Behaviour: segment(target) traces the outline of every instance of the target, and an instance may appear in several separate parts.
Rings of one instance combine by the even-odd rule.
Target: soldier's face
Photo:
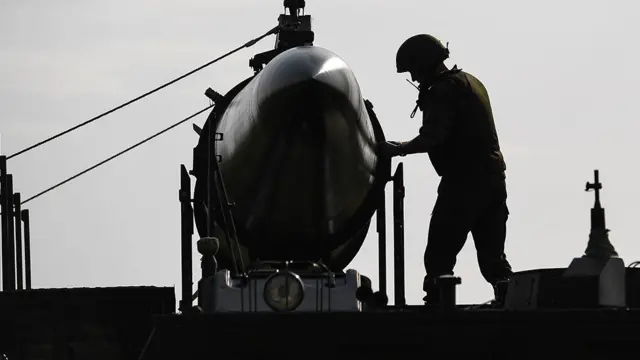
[[[420,66],[409,70],[411,75],[412,81],[417,82],[420,84],[426,83],[430,83],[435,76],[436,76],[436,72],[434,68],[424,66]]]
[[[420,83],[423,81],[424,81],[425,77],[426,77],[424,71],[423,71],[419,69],[412,69],[414,70],[410,70],[410,73],[412,81]]]

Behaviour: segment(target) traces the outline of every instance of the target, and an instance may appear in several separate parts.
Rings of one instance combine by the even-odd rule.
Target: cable
[[[153,135],[106,159],[91,167],[86,169],[79,173],[49,188],[21,202],[21,204],[24,204],[39,197],[76,178],[92,170],[125,153],[143,144],[164,133],[189,120],[209,109],[215,105],[210,105],[205,108],[190,116],[167,128]]]
[[[150,95],[189,76],[233,54],[238,51],[252,46],[267,36],[277,32],[279,25],[266,33],[223,55],[179,77],[156,88],[127,102],[71,128],[30,146],[7,157],[7,160],[11,159],[37,147],[38,147],[79,128],[84,126],[114,112],[129,105]]]
[[[157,328],[158,327],[154,326],[138,358],[138,360],[143,360],[149,347],[157,330]]]

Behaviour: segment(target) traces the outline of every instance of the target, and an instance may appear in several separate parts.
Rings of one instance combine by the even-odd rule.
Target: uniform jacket
[[[444,178],[471,177],[504,177],[506,166],[500,147],[488,93],[483,84],[474,76],[455,67],[440,74],[425,88],[421,87],[417,105],[424,114],[419,136],[427,144],[429,157],[438,175]]]

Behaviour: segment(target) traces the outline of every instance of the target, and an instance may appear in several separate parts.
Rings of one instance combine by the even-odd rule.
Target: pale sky
[[[507,255],[515,271],[568,266],[573,257],[581,256],[587,243],[593,194],[584,192],[585,183],[592,180],[594,169],[599,169],[604,186],[602,199],[613,244],[627,264],[640,258],[635,219],[640,198],[639,173],[632,155],[638,152],[637,100],[640,54],[636,45],[640,27],[635,21],[638,7],[633,1],[512,1],[308,0],[306,12],[314,17],[315,44],[333,51],[350,65],[359,81],[363,95],[372,101],[389,140],[409,140],[417,134],[421,117],[409,118],[418,93],[395,70],[395,52],[404,39],[418,33],[430,33],[449,43],[452,58],[447,61],[479,77],[488,89],[507,166],[510,215],[508,224]],[[0,126],[2,153],[11,154],[139,95],[241,45],[275,26],[282,9],[282,0],[209,0],[67,1],[5,0],[0,5]],[[72,182],[25,205],[31,212],[33,287],[176,286],[178,300],[180,281],[180,210],[178,195],[180,163],[192,167],[192,150],[199,139],[188,123]],[[9,160],[9,172],[14,174],[15,188],[25,199],[209,105],[203,91],[209,86],[222,93],[252,74],[247,62],[254,54],[273,48],[272,36],[144,100],[30,152]],[[406,174],[406,291],[408,304],[422,302],[423,252],[439,179],[425,154],[403,158]],[[492,299],[492,290],[479,273],[471,234],[459,258],[455,274],[463,278],[457,294],[459,303],[479,303]],[[350,266],[370,277],[377,286],[377,236],[374,223],[362,249]],[[393,298],[391,192],[388,187],[388,291]],[[194,278],[199,280],[199,256],[194,252]],[[192,122],[202,125],[207,116],[201,115]]]

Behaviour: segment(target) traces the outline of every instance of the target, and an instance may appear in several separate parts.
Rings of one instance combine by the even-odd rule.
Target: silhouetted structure
[[[21,197],[20,193],[14,193],[14,186],[13,175],[8,172],[7,165],[6,156],[0,156],[0,214],[2,230],[1,237],[1,251],[0,262],[2,265],[2,291],[12,291],[31,288],[31,274],[29,212],[27,209],[22,210],[21,205]]]
[[[589,245],[584,256],[576,259],[566,268],[533,270],[516,273],[507,285],[506,295],[491,304],[465,305],[456,304],[456,287],[462,279],[444,276],[436,281],[441,298],[438,306],[407,306],[405,297],[404,238],[404,166],[401,162],[393,173],[390,161],[376,157],[373,146],[385,138],[371,103],[363,98],[353,73],[334,53],[314,46],[309,17],[303,14],[304,1],[284,1],[290,13],[280,16],[276,49],[255,56],[250,64],[255,73],[223,95],[207,88],[206,95],[216,104],[203,128],[193,127],[200,137],[194,152],[193,172],[180,166],[181,248],[182,274],[180,313],[176,315],[174,288],[31,289],[29,213],[21,208],[20,195],[15,196],[5,157],[0,157],[3,291],[0,295],[0,356],[5,353],[10,360],[28,358],[81,359],[207,359],[218,356],[295,355],[291,346],[312,348],[314,355],[358,354],[393,355],[471,355],[475,359],[587,359],[636,354],[636,327],[640,320],[640,269],[625,267],[607,236],[600,194],[599,172],[587,189],[596,191]],[[376,210],[380,283],[376,292],[368,277],[346,266],[358,252]],[[387,305],[386,213],[385,186],[392,181],[393,192],[394,306]],[[196,248],[202,256],[201,275],[194,295],[192,266],[194,220],[200,237]],[[26,290],[22,290],[20,255],[23,238]],[[196,178],[195,191],[191,195],[191,175]]]
[[[156,315],[167,315],[175,312],[175,296],[173,288],[138,287],[139,288],[123,287],[117,288],[36,289],[27,291],[0,292],[0,354],[6,353],[9,360],[20,359],[137,359],[153,329],[152,317]]]

